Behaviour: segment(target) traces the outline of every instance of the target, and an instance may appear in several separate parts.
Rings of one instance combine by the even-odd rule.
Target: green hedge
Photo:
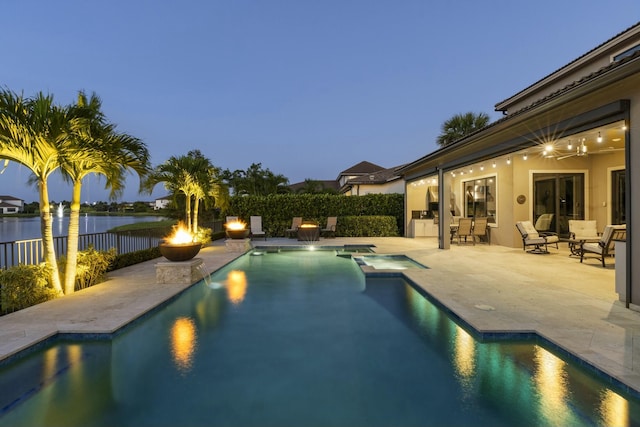
[[[38,304],[57,297],[58,295],[49,282],[50,270],[44,263],[36,265],[25,265],[21,264],[4,270],[0,270],[0,305],[2,314],[8,313],[23,309],[33,305]]]
[[[229,208],[226,214],[240,217],[244,221],[248,223],[251,215],[258,215],[262,216],[263,229],[269,237],[280,237],[285,235],[285,230],[291,227],[292,217],[301,216],[304,220],[315,221],[324,227],[328,216],[338,216],[338,223],[336,231],[336,236],[395,236],[404,234],[404,194],[371,194],[363,196],[351,196],[324,194],[278,194],[266,196],[235,196],[231,198]],[[360,225],[355,226],[348,217],[370,217],[366,220],[360,218]],[[381,217],[392,217],[395,221],[395,228],[390,225],[387,220]],[[365,230],[364,226],[372,228]]]
[[[158,246],[148,249],[140,250],[124,254],[116,255],[115,257],[109,266],[107,271],[111,271],[126,267],[157,258],[162,256],[160,250]]]

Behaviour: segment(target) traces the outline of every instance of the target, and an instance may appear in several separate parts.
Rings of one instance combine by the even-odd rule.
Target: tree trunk
[[[198,230],[198,217],[199,205],[199,201],[198,197],[195,197],[194,204],[193,213],[192,224],[193,222],[192,231],[193,235],[197,234]]]
[[[63,294],[54,247],[53,237],[52,222],[49,199],[47,181],[39,181],[39,188],[40,208],[41,230],[44,261],[47,263],[51,270],[50,280],[53,287],[59,294]]]
[[[188,232],[191,232],[192,223],[191,222],[191,197],[189,194],[185,194],[186,198],[185,205],[186,215],[186,224]]]
[[[66,261],[65,271],[64,292],[67,296],[75,291],[75,286],[77,267],[78,250],[79,230],[79,222],[81,198],[81,182],[76,182],[73,186],[73,192],[70,209],[70,215],[68,229],[68,235]]]

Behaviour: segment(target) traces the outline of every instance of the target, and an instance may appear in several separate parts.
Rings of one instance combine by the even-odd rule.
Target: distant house
[[[386,169],[374,164],[364,161],[344,171],[339,175],[338,180],[340,184],[340,193],[353,196],[372,194],[390,194],[395,193],[404,194],[404,179],[396,172],[401,166]]]
[[[17,213],[22,212],[24,207],[24,201],[15,197],[11,196],[4,195],[0,195],[0,213],[4,214]]]
[[[166,197],[157,198],[155,199],[154,210],[166,209],[168,207],[172,200],[170,196],[164,196]]]
[[[336,180],[322,180],[314,181],[326,189],[333,189],[344,195],[386,194],[395,193],[404,194],[404,182],[401,176],[395,172],[401,167],[399,166],[388,169],[367,161],[363,161],[340,172]],[[299,182],[289,186],[293,192],[297,192],[307,184],[304,182]]]

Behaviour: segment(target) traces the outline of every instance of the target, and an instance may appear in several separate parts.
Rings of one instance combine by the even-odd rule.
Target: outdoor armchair
[[[586,242],[582,244],[580,252],[581,254],[580,262],[582,262],[586,254],[595,254],[597,259],[601,260],[603,268],[605,265],[605,258],[614,255],[614,244],[615,240],[626,240],[626,225],[606,225],[602,235],[597,243],[592,243]]]
[[[557,249],[559,239],[557,235],[549,235],[545,236],[538,233],[536,229],[530,221],[520,221],[515,224],[517,229],[521,235],[523,243],[523,250],[527,249],[528,246],[533,248],[526,251],[530,253],[541,254],[548,254],[548,244],[555,244]]]

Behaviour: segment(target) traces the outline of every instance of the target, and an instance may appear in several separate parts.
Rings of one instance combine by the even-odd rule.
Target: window
[[[466,217],[487,217],[490,223],[496,223],[496,176],[489,176],[491,177],[481,178],[463,182],[465,195],[465,211],[464,213]]]

